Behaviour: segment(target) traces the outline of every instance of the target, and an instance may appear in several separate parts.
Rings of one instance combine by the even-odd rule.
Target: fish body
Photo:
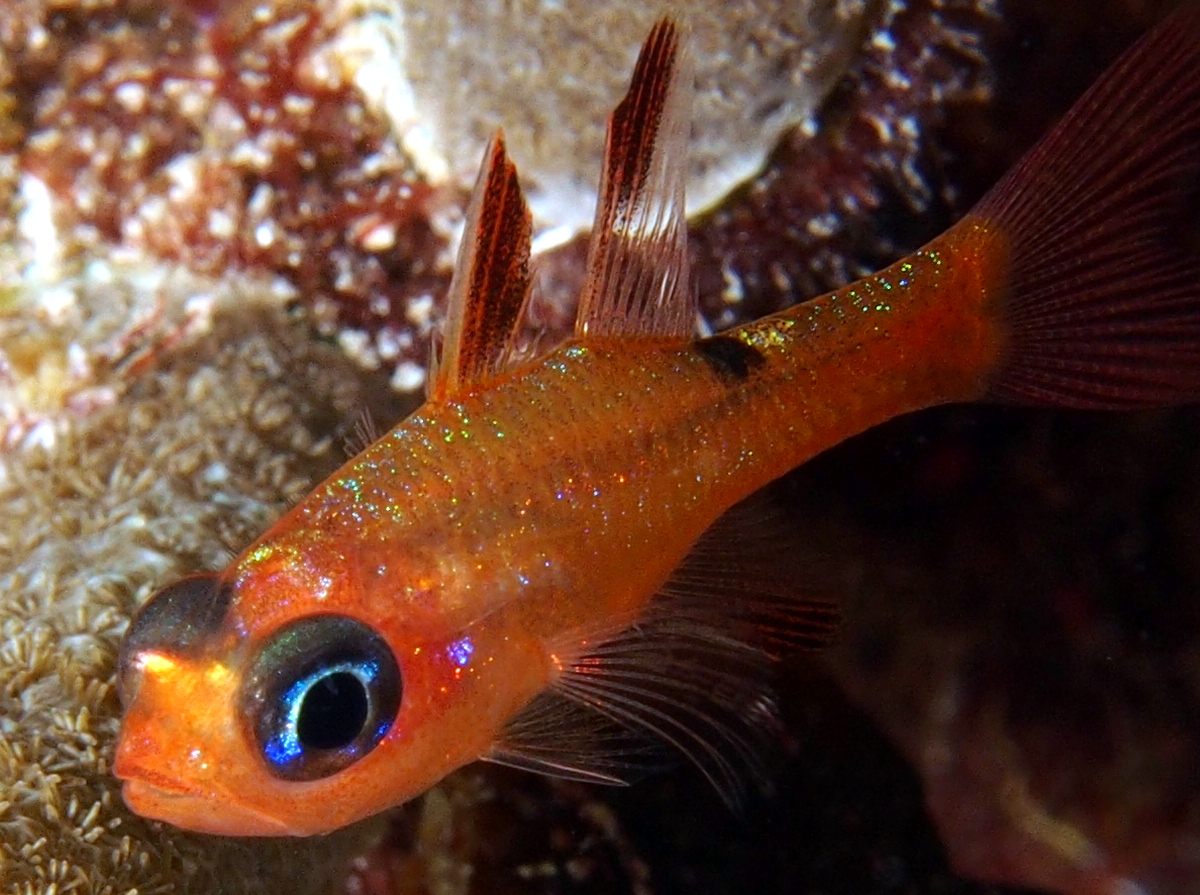
[[[625,735],[658,737],[681,749],[731,801],[775,713],[765,673],[779,648],[828,639],[836,611],[787,592],[803,589],[790,573],[759,572],[759,555],[781,550],[737,512],[744,498],[831,445],[897,415],[940,403],[986,399],[1075,406],[1147,406],[1193,399],[1200,390],[1200,301],[1196,260],[1145,246],[1162,231],[1173,178],[1198,169],[1175,150],[1200,148],[1200,89],[1178,89],[1167,98],[1190,117],[1167,142],[1142,148],[1174,159],[1152,182],[1133,181],[1149,195],[1128,248],[1103,219],[1068,239],[1056,190],[1095,185],[1110,168],[1107,158],[1058,178],[1058,161],[1105,122],[1095,111],[1058,131],[969,216],[927,247],[870,278],[750,325],[700,340],[691,335],[695,304],[687,286],[681,155],[686,141],[688,70],[675,27],[664,21],[648,38],[629,92],[612,119],[595,234],[574,338],[539,358],[523,357],[519,328],[529,290],[529,221],[512,166],[497,139],[484,160],[451,293],[446,340],[427,404],[324,481],[221,573],[196,576],[162,591],[134,621],[121,655],[120,686],[126,708],[115,768],[133,810],[196,830],[239,835],[302,835],[331,830],[415,796],[460,765],[482,758],[586,780],[622,783],[636,772],[642,753]],[[1200,50],[1180,49],[1161,33],[1129,64],[1137,74],[1169,44],[1170,72],[1200,67]],[[1095,89],[1121,95],[1128,71]],[[1197,15],[1175,22],[1198,36]]]

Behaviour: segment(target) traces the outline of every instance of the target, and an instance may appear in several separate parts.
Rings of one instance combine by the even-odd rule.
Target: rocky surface
[[[791,714],[788,753],[775,794],[735,820],[685,770],[610,793],[487,768],[469,768],[389,819],[324,840],[273,844],[191,836],[135,818],[122,808],[108,768],[118,709],[111,685],[113,654],[130,612],[159,585],[197,567],[216,568],[343,456],[342,442],[367,404],[382,423],[404,412],[387,392],[418,390],[464,188],[424,152],[449,153],[398,120],[386,97],[363,86],[396,49],[373,41],[404,4],[225,0],[20,0],[0,6],[0,501],[0,891],[18,893],[349,891],[362,893],[1007,892],[1020,885],[1079,895],[1186,895],[1198,877],[1197,615],[1195,414],[1187,411],[1122,417],[953,408],[895,422],[822,456],[775,489],[846,594],[846,635],[830,655],[797,659],[780,681]],[[917,244],[980,193],[1166,3],[911,2],[815,5],[858,37],[829,36],[839,52],[798,130],[784,136],[761,174],[693,225],[697,277],[711,324],[735,323],[822,290]],[[540,323],[562,332],[582,254],[578,241],[547,255]],[[505,108],[485,108],[478,122],[505,121]]]

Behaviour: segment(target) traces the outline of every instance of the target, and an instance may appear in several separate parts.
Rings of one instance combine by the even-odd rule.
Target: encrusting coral
[[[290,320],[269,288],[221,288],[210,329],[160,361],[158,372],[123,387],[113,404],[59,426],[50,444],[33,444],[5,455],[0,464],[0,499],[4,506],[0,553],[0,891],[7,893],[162,893],[331,891],[346,872],[350,853],[369,839],[368,827],[305,843],[192,836],[137,818],[125,809],[109,766],[119,713],[113,682],[115,655],[130,613],[157,585],[194,569],[218,565],[344,454],[339,439],[331,435],[362,406],[362,391],[335,348],[314,343],[303,324]],[[204,284],[183,277],[182,294],[201,292]]]
[[[0,893],[334,892],[373,826],[302,844],[228,840],[184,834],[137,818],[124,809],[108,765],[119,709],[111,681],[115,652],[129,615],[156,587],[198,568],[217,568],[344,456],[340,438],[363,406],[363,383],[334,347],[312,339],[313,324],[363,364],[387,367],[400,391],[417,391],[446,273],[448,235],[464,185],[436,185],[409,153],[419,135],[362,84],[384,76],[402,48],[378,41],[402,9],[418,36],[443,25],[416,17],[416,8],[445,12],[454,4],[367,0],[20,0],[0,4],[0,528]],[[820,244],[830,280],[856,268],[829,261],[855,233],[823,233],[831,214],[870,219],[874,197],[864,192],[889,163],[904,175],[924,134],[920,118],[947,95],[974,96],[985,68],[967,31],[953,30],[954,15],[988,14],[988,0],[819,4],[835,59],[815,64],[822,81],[798,108],[806,116],[858,54],[870,63],[851,94],[850,123],[814,151],[839,177],[822,179],[832,198],[794,192],[812,158],[796,149],[776,155],[728,216],[710,218],[697,263],[720,324],[796,297],[810,285],[796,269],[774,278],[773,262]],[[536,820],[555,854],[588,853],[579,842],[618,840],[581,834],[574,801],[566,798],[564,829]],[[470,120],[520,128],[519,114],[499,100]],[[526,35],[499,46],[519,56],[544,26],[529,15]],[[642,36],[640,25],[606,44],[633,53]],[[759,253],[754,233],[778,231],[785,246]],[[495,64],[519,85],[521,72],[501,54]],[[728,288],[732,278],[747,300],[731,310]],[[493,861],[511,878],[511,849]],[[609,76],[623,82],[629,65],[613,62]],[[289,302],[307,308],[308,318],[291,319]],[[546,66],[575,44],[559,41]]]

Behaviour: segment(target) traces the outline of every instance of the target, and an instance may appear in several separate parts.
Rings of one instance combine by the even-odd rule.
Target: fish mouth
[[[123,784],[122,795],[125,804],[138,815],[195,832],[229,836],[283,837],[297,834],[287,824],[247,806],[237,804],[229,798],[168,785],[161,785],[141,779],[126,779]]]

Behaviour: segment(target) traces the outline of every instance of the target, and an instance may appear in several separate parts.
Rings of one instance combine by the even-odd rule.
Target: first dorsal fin
[[[516,169],[506,153],[502,134],[495,135],[488,147],[467,213],[463,237],[450,289],[440,357],[436,355],[430,374],[428,396],[432,400],[447,398],[487,381],[520,358],[517,343],[519,323],[530,292],[530,267],[531,217],[518,181]]]
[[[576,337],[627,335],[657,336],[690,335],[696,323],[696,300],[689,283],[684,190],[692,88],[692,69],[675,24],[668,18],[657,22],[642,48],[627,93],[610,117],[597,212],[591,239],[575,329]]]

